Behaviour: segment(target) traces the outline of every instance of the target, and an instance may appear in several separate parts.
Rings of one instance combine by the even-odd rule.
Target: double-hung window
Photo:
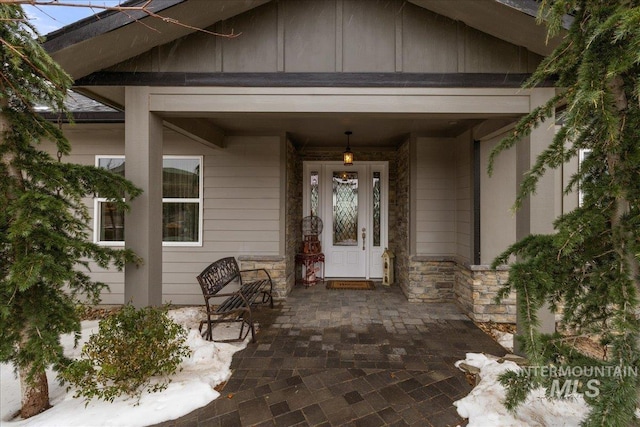
[[[162,223],[163,242],[164,246],[201,246],[202,238],[202,156],[163,156],[163,180],[162,184],[163,192]],[[96,197],[94,204],[94,239],[97,243],[118,246],[124,245],[125,235],[125,214],[104,198]],[[108,169],[125,177],[125,156],[96,156],[96,166]]]

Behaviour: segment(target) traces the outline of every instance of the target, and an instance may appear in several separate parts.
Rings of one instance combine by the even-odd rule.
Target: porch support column
[[[137,198],[130,202],[131,210],[126,216],[125,227],[125,247],[134,251],[143,259],[143,263],[138,266],[128,263],[125,269],[125,303],[130,302],[136,307],[157,306],[162,304],[162,148],[162,119],[149,111],[149,87],[125,87],[125,142],[126,178],[142,189],[143,193]]]
[[[518,241],[531,234],[553,234],[553,222],[557,216],[555,207],[557,188],[562,183],[556,183],[556,172],[548,171],[538,182],[536,192],[525,199],[520,210],[516,213],[516,237]],[[525,173],[534,165],[539,154],[551,144],[555,133],[555,117],[551,117],[532,131],[529,137],[516,144],[517,161],[516,170],[517,183],[518,189]],[[543,333],[555,333],[555,316],[546,305],[537,313],[540,323],[539,331]],[[555,95],[555,88],[538,88],[532,90],[530,98],[530,109],[532,110],[541,105]],[[521,322],[518,306],[516,320],[519,334],[521,330]],[[516,342],[516,352],[521,354]]]

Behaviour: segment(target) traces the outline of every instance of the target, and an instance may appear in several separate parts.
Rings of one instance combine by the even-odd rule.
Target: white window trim
[[[163,246],[174,247],[199,247],[203,246],[203,227],[204,223],[203,218],[203,207],[204,203],[203,196],[203,179],[204,175],[203,170],[204,159],[202,155],[164,155],[162,160],[169,159],[198,159],[200,167],[199,174],[199,198],[163,198],[162,202],[165,203],[198,203],[198,242],[167,242],[163,241]]]
[[[580,149],[579,152],[579,166],[578,166],[580,169],[583,162],[586,157],[591,151],[591,149]],[[583,191],[581,186],[579,184],[578,193],[578,206],[582,206],[583,204],[583,198],[584,196]]]
[[[198,215],[199,219],[198,230],[198,242],[181,242],[163,241],[162,245],[169,247],[199,247],[203,246],[203,208],[204,204],[203,195],[203,186],[204,176],[203,171],[204,157],[201,155],[164,155],[162,160],[169,159],[173,160],[188,159],[197,159],[200,165],[199,182],[199,198],[163,198],[161,203],[198,203]],[[101,241],[99,238],[100,203],[106,202],[107,198],[97,197],[94,198],[93,227],[93,242],[101,246],[124,247],[126,241]],[[113,159],[125,159],[124,155],[95,155],[95,166],[99,168],[99,163],[100,159],[108,158]]]

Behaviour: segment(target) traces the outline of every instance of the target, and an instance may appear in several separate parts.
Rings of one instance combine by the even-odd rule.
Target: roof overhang
[[[229,18],[266,3],[271,0],[220,0],[210,1],[166,0],[153,0],[149,6],[150,10],[166,19],[151,17],[143,11],[124,12],[116,11],[107,11],[79,21],[47,35],[43,46],[57,62],[76,80],[93,72],[104,69],[143,53],[153,48],[194,32],[194,28],[206,29],[218,22]],[[141,6],[147,0],[133,0],[123,4],[127,6]],[[174,24],[176,21],[186,25]]]
[[[533,0],[408,0],[409,2],[454,20],[460,21],[473,28],[516,45],[522,46],[533,52],[543,56],[549,55],[560,41],[559,36],[547,41],[547,28],[542,24],[537,24],[536,19],[539,4]]]

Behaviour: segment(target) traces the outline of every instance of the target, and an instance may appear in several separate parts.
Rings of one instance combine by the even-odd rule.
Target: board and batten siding
[[[226,34],[232,31],[241,36],[234,38],[215,37],[197,32],[160,46],[112,67],[114,71],[183,72],[390,72],[433,73],[526,73],[534,71],[541,58],[523,47],[514,45],[474,29],[459,21],[455,21],[403,0],[282,0],[270,2],[212,26],[210,30]]]
[[[234,136],[225,138],[225,149],[214,149],[192,141],[172,131],[165,130],[163,150],[165,155],[186,155],[203,156],[203,246],[176,247],[172,246],[163,246],[163,301],[179,304],[202,304],[202,294],[195,276],[210,263],[225,256],[257,255],[278,256],[282,234],[280,227],[281,205],[281,192],[280,137]],[[64,161],[94,165],[96,155],[122,155],[124,151],[124,125],[77,125],[64,129],[73,147],[72,155]],[[102,304],[124,304],[124,273],[101,269],[92,264],[91,278],[109,284],[110,290],[102,294]],[[86,199],[87,204],[93,217],[93,199]]]

